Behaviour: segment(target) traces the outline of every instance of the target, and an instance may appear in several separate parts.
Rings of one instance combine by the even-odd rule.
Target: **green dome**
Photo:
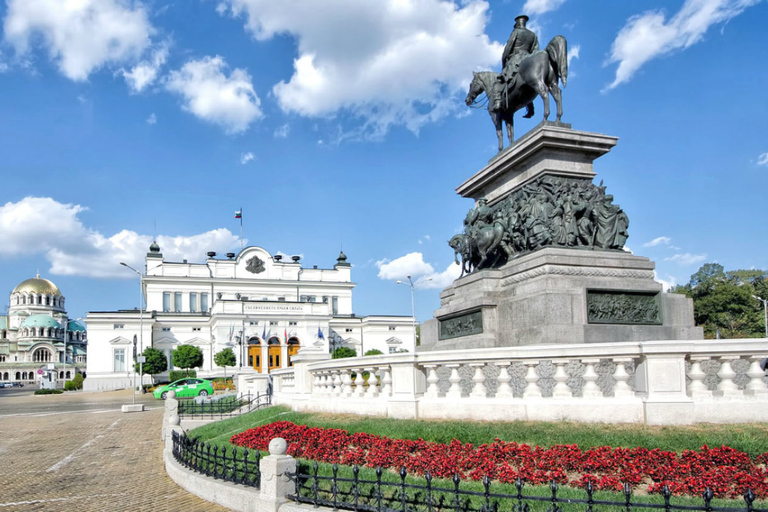
[[[67,330],[71,332],[81,331],[86,333],[86,329],[82,324],[75,320],[70,320],[68,323]]]
[[[21,327],[27,327],[60,328],[61,326],[54,318],[48,315],[42,314],[36,314],[28,317],[21,323]]]
[[[35,278],[28,279],[16,286],[12,293],[27,292],[57,296],[61,296],[62,294],[54,283],[46,279],[37,277]]]

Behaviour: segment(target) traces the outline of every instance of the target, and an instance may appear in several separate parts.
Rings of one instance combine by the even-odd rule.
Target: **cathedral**
[[[43,375],[51,375],[62,384],[78,373],[85,373],[86,366],[87,336],[84,325],[68,318],[65,308],[65,298],[54,283],[38,276],[18,284],[11,293],[7,315],[0,317],[0,384],[19,383],[26,385],[39,384]]]

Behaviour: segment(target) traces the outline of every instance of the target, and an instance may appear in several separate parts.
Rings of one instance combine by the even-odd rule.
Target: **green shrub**
[[[83,388],[83,384],[84,378],[81,373],[76,373],[73,379],[65,383],[65,390],[68,391],[80,390]]]
[[[355,350],[351,348],[347,347],[339,347],[334,350],[332,355],[332,359],[338,359],[343,358],[356,357],[357,355]]]
[[[180,379],[189,377],[194,378],[196,377],[196,370],[172,370],[169,374],[170,383]]]
[[[37,395],[61,394],[63,393],[63,391],[59,389],[37,389],[34,394]]]
[[[381,355],[384,353],[380,350],[376,349],[373,349],[366,351],[364,355],[367,356]]]

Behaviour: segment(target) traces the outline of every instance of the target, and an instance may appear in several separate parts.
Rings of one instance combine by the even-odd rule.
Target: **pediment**
[[[211,341],[199,337],[195,337],[190,339],[178,343],[184,344],[193,345],[210,345]]]
[[[154,344],[174,344],[178,343],[178,341],[175,337],[165,336],[154,340]]]
[[[132,344],[132,340],[130,340],[122,336],[117,336],[119,337],[114,338],[109,341],[109,343],[113,345]]]
[[[348,338],[347,337],[344,341],[345,344],[354,345],[360,345],[360,341],[352,337]]]
[[[387,338],[386,343],[389,345],[398,345],[403,343],[399,338],[395,337],[392,337],[388,339]]]

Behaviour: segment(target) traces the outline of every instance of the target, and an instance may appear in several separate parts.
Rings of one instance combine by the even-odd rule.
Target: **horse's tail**
[[[550,41],[545,50],[555,67],[555,69],[564,87],[566,88],[568,72],[567,45],[566,38],[561,35],[557,35]]]

